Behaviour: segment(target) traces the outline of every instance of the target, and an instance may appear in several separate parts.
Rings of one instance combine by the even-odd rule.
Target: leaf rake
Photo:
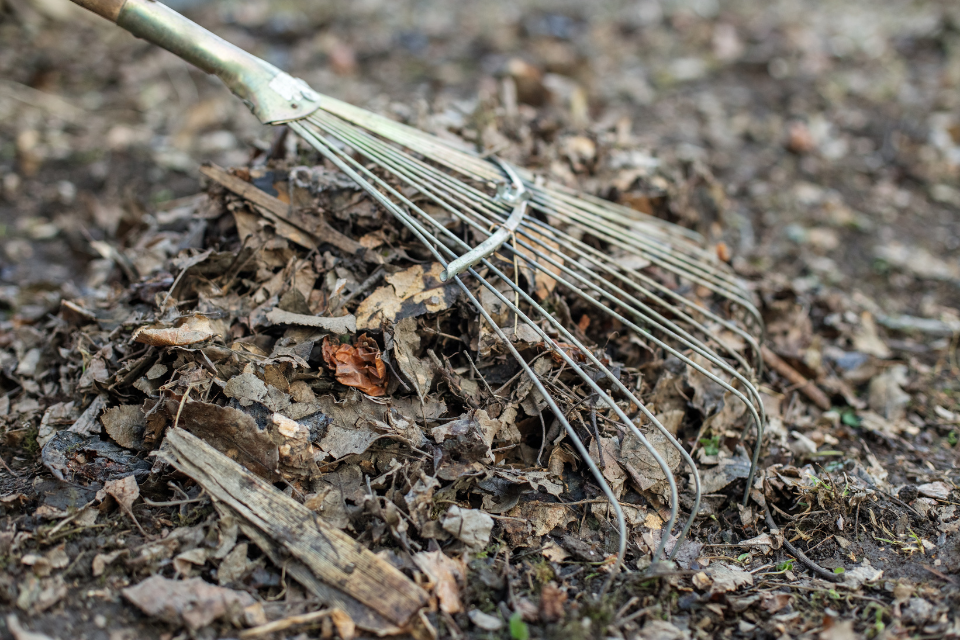
[[[600,358],[514,278],[503,272],[492,258],[497,252],[537,278],[545,278],[601,314],[618,321],[641,341],[677,358],[745,405],[755,436],[744,502],[754,478],[765,422],[762,400],[753,382],[761,368],[762,319],[733,271],[706,250],[698,233],[631,209],[548,182],[499,160],[482,157],[463,143],[442,139],[319,93],[303,82],[225,41],[154,0],[72,0],[134,34],[160,46],[222,80],[264,124],[284,124],[355,182],[418,238],[445,270],[441,278],[454,282],[533,383],[587,465],[616,515],[619,537],[617,562],[600,591],[605,594],[624,561],[627,535],[624,515],[616,496],[556,400],[467,284],[471,280],[489,291],[548,346],[600,404],[611,409],[623,430],[633,434],[659,466],[669,486],[670,514],[653,560],[661,558],[679,515],[678,484],[667,462],[637,426],[644,417],[680,455],[692,478],[692,506],[672,549],[672,559],[697,515],[702,494],[700,476],[693,458],[638,397]],[[426,212],[417,202],[431,202],[459,222],[459,235]],[[677,285],[710,293],[706,302],[683,295]],[[745,344],[744,353],[717,338],[727,331]],[[512,295],[505,295],[494,283],[500,279]]]

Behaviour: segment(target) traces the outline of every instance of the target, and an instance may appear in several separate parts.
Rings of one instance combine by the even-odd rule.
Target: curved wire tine
[[[325,98],[320,109],[355,123],[441,163],[452,171],[497,183],[499,177],[489,165],[472,153],[447,141],[332,98]],[[553,185],[540,192],[567,201],[576,200],[581,209],[589,208],[595,217],[610,219],[610,212],[623,216],[617,212],[629,211],[618,205],[580,194],[573,196]],[[749,299],[742,298],[743,305],[762,329],[762,321]],[[719,270],[715,277],[732,278],[732,274]],[[659,229],[673,229],[669,224],[653,223]],[[690,233],[686,240],[696,239],[700,234]],[[731,296],[741,303],[740,297],[731,292]],[[650,217],[654,222],[659,219]],[[627,219],[636,219],[635,215]]]
[[[570,197],[559,198],[540,188],[532,187],[534,200],[546,212],[561,212],[582,224],[587,225],[593,235],[621,237],[628,233],[626,237],[633,246],[644,249],[660,257],[665,263],[664,268],[670,265],[679,269],[696,273],[706,281],[735,292],[739,284],[734,274],[730,273],[724,268],[718,269],[716,265],[716,259],[711,257],[709,253],[685,240],[660,236],[656,232],[658,228],[643,222],[635,222],[629,225],[615,223],[602,216],[602,207],[590,206],[582,198]]]
[[[757,407],[761,414],[765,411],[762,402],[753,384],[716,355],[705,345],[655,312],[646,308],[648,313],[656,314],[655,318],[666,323],[674,332],[675,337],[680,336],[682,341],[710,361],[741,381],[744,386],[757,402]],[[415,177],[406,173],[412,168],[408,166],[402,167],[398,166],[383,156],[369,155],[382,164],[388,167],[397,175],[406,181],[408,185],[415,186],[423,193],[432,198],[435,202],[456,215],[463,215],[437,194],[424,188],[422,184],[416,182]],[[542,256],[554,266],[576,277],[588,285],[593,285],[589,281],[571,271],[565,264],[550,259],[546,256]],[[364,140],[350,138],[350,142],[365,150],[367,154],[374,154]],[[601,287],[597,287],[598,293],[620,304],[623,304]],[[485,232],[483,226],[475,222],[462,218],[481,232]],[[631,309],[637,316],[649,322],[649,318],[635,309]],[[543,242],[526,234],[521,234],[542,246],[546,246]],[[618,288],[616,289],[643,307],[647,307]],[[582,296],[582,291],[567,283],[571,290]],[[537,252],[535,248],[523,243],[525,247],[532,251]],[[600,306],[601,310],[608,313],[612,313],[608,308]],[[540,267],[525,257],[525,261],[530,262],[535,268]],[[728,385],[723,386],[734,393],[736,391]],[[761,424],[766,421],[762,416],[757,424]],[[483,222],[489,223],[491,220],[481,218]],[[384,146],[383,151],[390,151],[389,147]],[[475,211],[470,211],[474,216],[479,214]],[[741,399],[747,404],[747,400],[740,395]],[[375,143],[375,138],[368,141]],[[590,299],[591,304],[598,304]]]
[[[697,231],[676,225],[657,217],[620,204],[605,200],[596,196],[578,191],[565,185],[547,180],[543,188],[559,196],[573,197],[598,207],[598,213],[611,220],[627,226],[631,223],[639,221],[655,225],[663,231],[675,236],[681,236],[699,246],[703,243],[704,237]]]
[[[602,252],[567,234],[558,233],[553,227],[531,219],[529,223],[537,228],[537,233],[549,237],[560,244],[566,244],[568,250],[599,268],[625,285],[637,290],[643,297],[655,300],[670,312],[675,314],[707,335],[711,335],[706,326],[675,305],[680,304],[691,312],[697,313],[738,335],[749,344],[754,357],[754,369],[758,370],[763,358],[756,338],[732,321],[721,317],[709,309],[700,306],[634,268],[624,266]],[[749,370],[737,352],[718,340],[719,345]],[[655,289],[657,294],[653,293],[648,287]],[[665,300],[664,296],[677,303]]]
[[[539,327],[535,324],[512,302],[481,278],[481,282],[512,311],[539,334],[545,343],[553,345],[555,351],[592,389],[605,402],[612,407],[622,421],[634,434],[655,460],[666,478],[671,494],[671,515],[666,528],[669,534],[672,530],[677,517],[679,504],[675,478],[660,454],[608,394],[601,389],[594,380]],[[485,267],[495,270],[499,277],[518,293],[544,318],[571,340],[583,354],[634,401],[687,462],[695,479],[695,507],[675,545],[675,552],[687,533],[699,509],[701,491],[699,473],[691,457],[640,400],[621,383],[618,378],[583,345],[537,303],[499,271],[488,261],[484,260]],[[377,182],[390,191],[408,206],[417,211],[431,224],[438,227],[441,232],[450,233],[412,203],[368,171],[364,170]],[[654,561],[661,555],[670,535],[661,539],[661,543],[653,555]],[[425,235],[429,234],[418,221],[410,220],[409,224],[414,225]],[[451,240],[467,246],[458,238],[451,234]],[[400,215],[404,224],[408,224],[406,213]],[[598,454],[602,456],[602,449],[598,441]]]
[[[534,192],[541,195],[543,200],[563,203],[564,205],[590,215],[604,228],[612,228],[614,233],[621,229],[627,231],[632,230],[638,223],[656,244],[667,244],[674,253],[680,254],[679,258],[684,260],[693,258],[696,266],[703,268],[712,276],[734,287],[739,285],[738,279],[728,266],[718,262],[715,256],[702,246],[702,236],[697,243],[686,236],[681,241],[670,227],[679,228],[675,225],[668,225],[663,220],[661,225],[652,224],[648,219],[641,220],[631,217],[625,217],[619,212],[625,208],[620,205],[581,193],[560,191],[555,185],[545,186],[533,186]],[[658,235],[666,242],[655,242]]]
[[[471,152],[448,141],[334,99],[326,99],[321,109],[357,124],[436,161],[453,171],[479,179],[497,182],[500,178],[490,166]],[[544,194],[566,201],[576,201],[580,209],[589,209],[590,213],[601,218],[636,221],[640,219],[652,225],[657,231],[667,234],[675,239],[679,236],[686,240],[682,247],[685,252],[695,253],[700,259],[707,255],[694,245],[701,237],[698,233],[686,230],[658,219],[597,198],[564,190],[557,185],[550,185],[541,190]],[[532,180],[532,174],[523,170],[518,170],[526,180]],[[718,272],[717,277],[731,277],[728,273]],[[630,212],[634,215],[624,216],[624,212]]]
[[[553,251],[543,242],[520,231],[520,235],[549,249],[546,252],[539,250],[523,241],[518,241],[519,244],[550,264],[587,285],[595,287],[596,293],[627,309],[639,319],[652,324],[661,323],[660,330],[667,326],[666,333],[684,344],[741,382],[753,397],[761,416],[765,416],[762,400],[751,381],[721,358],[706,344],[625,291],[605,279],[604,283],[623,297],[631,304],[624,304],[624,300],[619,299],[606,288],[598,286],[582,275],[568,268],[562,261],[551,258],[548,254]],[[590,296],[584,295],[583,290],[560,279],[549,273],[535,262],[521,253],[520,256],[533,267],[566,284],[572,291],[609,315],[620,320],[621,316]],[[577,265],[589,274],[593,273],[581,265]]]
[[[371,136],[365,134],[359,144],[369,147],[371,144],[395,159],[402,168],[394,165],[394,171],[415,173],[420,180],[426,180],[441,189],[449,189],[457,194],[449,196],[472,200],[477,205],[499,217],[501,214],[490,207],[489,197],[473,188],[467,188],[460,182],[426,164],[408,156]],[[745,339],[753,348],[754,355],[758,368],[761,361],[759,347],[753,337],[739,327],[682,297],[660,284],[634,270],[633,275],[651,284],[672,299],[678,300],[686,306],[699,311]],[[610,273],[627,282],[647,296],[658,301],[709,335],[709,331],[695,320],[684,314],[668,302],[662,300],[609,268],[603,267]],[[551,234],[556,241],[565,244],[572,242],[580,244],[584,249],[593,250],[589,246],[567,235],[561,238],[559,232],[547,225],[528,219],[524,224],[535,224]],[[468,221],[461,212],[450,204],[437,200],[438,204],[463,221]],[[337,127],[332,123],[336,133],[349,136],[350,132]],[[739,361],[741,356],[730,348],[730,355]],[[593,253],[610,262],[610,259],[594,249]],[[482,233],[488,232],[471,222],[474,227]],[[422,185],[411,180],[407,184],[413,184],[422,189]],[[470,211],[473,216],[477,212]],[[741,361],[748,370],[748,366]]]
[[[537,228],[536,234],[544,236],[561,245],[579,259],[579,266],[594,277],[602,280],[630,299],[633,304],[642,305],[644,309],[658,320],[681,333],[685,331],[638,299],[613,284],[611,280],[603,278],[584,267],[582,260],[586,260],[592,265],[614,279],[633,289],[644,298],[652,300],[704,335],[715,337],[705,325],[670,301],[675,300],[686,308],[705,317],[742,338],[750,347],[755,359],[760,357],[760,350],[755,338],[734,323],[719,316],[672,291],[663,285],[634,269],[616,263],[614,259],[576,239],[556,233],[550,226],[537,222],[531,222],[529,226]],[[735,349],[717,339],[717,344],[748,371],[753,369]],[[643,285],[648,285],[663,293],[669,300],[655,294]],[[535,236],[531,240],[543,245]]]
[[[505,202],[514,206],[513,211],[497,230],[477,246],[450,263],[440,274],[440,280],[443,282],[475,265],[498,250],[514,233],[523,220],[529,196],[521,180],[514,170],[506,163],[496,159],[513,183],[512,189],[502,189],[498,191],[498,198]]]
[[[351,164],[399,200],[414,210],[419,208],[354,160],[305,128],[295,123],[290,126],[316,149],[356,182],[407,227],[442,264],[448,264],[439,249],[452,253],[450,249],[442,245],[434,246],[430,239],[436,240],[425,233],[418,221],[410,216],[357,172]],[[617,561],[601,589],[601,596],[606,593],[624,562],[626,550],[626,524],[619,502],[578,436],[538,377],[523,359],[483,307],[457,276],[455,280],[474,306],[503,342],[531,380],[562,424],[591,471],[614,510],[618,522],[619,542]],[[597,386],[595,382],[570,360],[569,364],[579,373],[584,381]],[[496,293],[496,288],[471,269],[471,273],[489,290]],[[660,459],[658,463],[672,482],[669,467]],[[524,316],[525,324],[543,332],[534,323]],[[648,448],[655,459],[660,458],[655,449],[647,443]],[[566,360],[570,358],[554,344],[555,349]],[[671,524],[675,519],[676,499],[674,501]],[[662,540],[657,556],[661,553],[666,540]],[[604,392],[597,387],[598,395],[605,396]],[[676,496],[676,488],[673,482],[673,495]],[[420,212],[425,218],[430,219],[424,212]],[[598,442],[598,452],[603,453]]]
[[[363,139],[348,137],[348,142],[360,148],[357,150],[365,150],[369,157],[374,158],[379,162],[384,163],[397,175],[405,179],[407,183],[418,188],[421,192],[430,197],[436,202],[442,206],[449,209],[448,204],[439,198],[437,195],[425,190],[422,185],[415,182],[407,175],[405,175],[405,169],[410,166],[400,167],[391,164],[387,159],[382,156],[378,156],[367,147],[366,140],[369,136],[363,136]],[[663,343],[654,339],[654,341],[663,346],[703,374],[733,393],[747,406],[754,418],[757,426],[758,434],[758,443],[762,442],[762,438],[763,430],[762,425],[764,420],[757,415],[757,413],[746,398],[737,390],[698,364],[676,351],[671,349]],[[709,351],[705,349],[700,353],[716,364],[726,368],[739,378],[748,390],[755,392],[753,385]],[[615,316],[640,333],[652,338],[647,332],[641,330],[621,316]],[[592,304],[597,305],[606,313],[613,315],[612,311],[588,298]],[[687,456],[686,452],[674,440],[674,445],[680,451],[682,455]],[[441,231],[450,235],[452,239],[460,241],[447,230],[440,227]],[[690,465],[695,474],[697,473],[695,465],[690,458]],[[756,462],[751,465],[751,480],[755,470]],[[565,283],[572,290],[578,293],[582,293],[577,288]],[[758,405],[763,412],[763,406],[757,395]],[[537,268],[541,267],[523,257],[523,258]],[[687,522],[687,525],[684,530],[686,532],[693,520]],[[759,447],[755,447],[755,460],[759,451]],[[603,288],[597,288],[600,293],[604,293]],[[565,267],[554,262],[555,266]],[[369,141],[372,142],[376,139],[370,138]],[[668,438],[672,438],[671,434],[667,434]],[[450,209],[450,210],[457,214],[456,210]],[[639,399],[635,399],[640,406]],[[389,151],[389,146],[384,148]],[[699,478],[697,478],[697,484],[699,484]],[[432,218],[427,219],[433,222]]]
[[[757,323],[762,324],[762,319],[754,304],[736,287],[727,282],[717,280],[713,274],[705,273],[702,264],[680,259],[667,248],[645,240],[641,234],[629,229],[606,229],[596,217],[585,218],[582,214],[572,213],[568,207],[556,206],[548,208],[543,200],[534,195],[532,206],[574,227],[582,230],[622,249],[634,252],[667,271],[700,285],[736,303],[754,318]]]

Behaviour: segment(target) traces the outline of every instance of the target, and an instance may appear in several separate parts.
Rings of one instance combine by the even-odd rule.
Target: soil
[[[632,181],[623,186],[598,169],[624,148],[657,163],[675,207],[657,212],[722,244],[764,313],[769,348],[827,394],[832,408],[825,412],[782,376],[768,370],[759,382],[774,421],[761,458],[765,498],[787,541],[837,577],[868,566],[883,572],[846,589],[821,579],[778,542],[765,554],[739,545],[770,530],[760,506],[738,507],[742,478],[710,497],[692,533],[706,562],[736,565],[753,575],[751,586],[727,591],[698,587],[697,576],[710,568],[699,560],[654,577],[631,566],[613,594],[599,602],[590,596],[601,583],[572,542],[561,544],[569,561],[551,562],[541,545],[566,540],[555,531],[529,547],[474,556],[463,595],[469,606],[513,621],[511,610],[528,614],[490,634],[469,623],[465,612],[441,624],[442,635],[475,637],[814,638],[959,637],[960,550],[955,517],[960,406],[960,11],[953,2],[779,2],[694,0],[623,2],[442,2],[406,0],[314,3],[179,0],[172,7],[332,96],[435,131],[447,120],[470,121],[486,103],[504,103],[504,78],[517,89],[520,125],[499,137],[513,145],[497,153],[603,197],[636,206],[650,194]],[[55,533],[35,512],[41,501],[85,505],[82,487],[61,483],[41,463],[36,435],[44,409],[12,411],[24,392],[19,332],[57,315],[63,300],[128,286],[108,247],[131,244],[158,216],[209,190],[199,165],[239,167],[287,142],[261,124],[214,79],[60,0],[0,1],[0,311],[2,458],[0,473],[0,609],[32,631],[53,637],[172,638],[181,628],[147,616],[119,594],[158,569],[115,565],[94,578],[90,561],[105,550],[138,549],[156,532],[205,523],[210,534],[217,514],[207,501],[164,510],[137,508],[138,530],[120,509],[104,508],[98,525]],[[32,574],[24,554],[44,554],[61,543],[69,563],[56,569],[65,592],[42,613],[21,604]],[[247,587],[277,597],[264,608],[272,619],[304,605],[281,599],[281,575],[264,560]],[[578,135],[598,143],[595,167],[582,167],[556,150]],[[197,637],[232,637],[238,630],[223,620],[196,630]],[[556,617],[543,612],[558,584],[568,600]],[[737,440],[720,432],[712,446],[732,458]],[[140,492],[174,500],[164,478]],[[600,532],[584,539],[609,553],[610,536]],[[320,624],[275,635],[327,633]],[[789,605],[774,606],[777,594],[790,594]],[[33,535],[19,548],[14,542],[24,531]]]

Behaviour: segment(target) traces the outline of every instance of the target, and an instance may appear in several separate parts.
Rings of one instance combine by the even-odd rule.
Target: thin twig
[[[238,636],[242,639],[252,638],[289,629],[291,627],[315,622],[330,615],[332,610],[326,609],[292,616],[247,629],[240,632]]]
[[[202,491],[197,497],[188,499],[170,501],[158,502],[153,501],[145,497],[141,496],[143,501],[147,506],[156,507],[160,507],[177,506],[194,503],[201,502],[207,497],[205,492]]]
[[[802,563],[820,577],[832,582],[839,582],[842,580],[841,576],[830,571],[822,567],[809,558],[784,537],[783,541],[784,547]],[[772,517],[769,507],[764,505],[766,520],[768,526],[773,534],[779,533],[779,529]]]
[[[336,306],[331,309],[329,313],[332,314],[349,303],[360,294],[364,292],[381,279],[385,273],[385,268],[381,265],[353,291],[341,300],[340,300]]]

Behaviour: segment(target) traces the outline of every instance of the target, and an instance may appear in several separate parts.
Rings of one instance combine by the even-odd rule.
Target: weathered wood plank
[[[261,531],[309,568],[318,579],[350,596],[395,624],[403,627],[427,601],[427,593],[393,566],[342,532],[329,526],[308,509],[195,436],[180,428],[170,428],[156,456],[197,481],[215,500],[225,503],[244,520]]]

